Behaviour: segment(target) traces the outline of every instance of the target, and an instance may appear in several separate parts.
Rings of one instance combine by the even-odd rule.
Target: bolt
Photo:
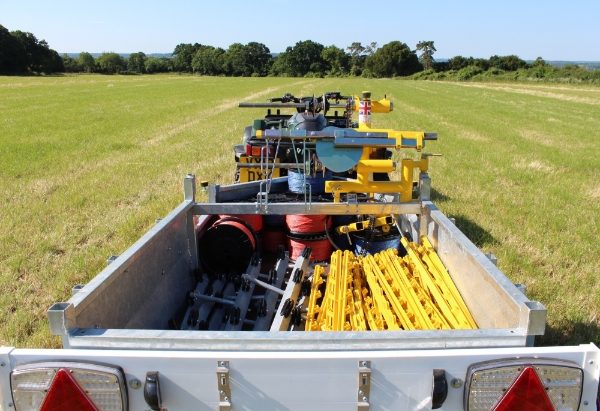
[[[589,363],[590,365],[594,364],[594,360],[590,360]]]
[[[13,403],[11,402],[9,402],[8,405],[9,408],[12,408],[13,407]]]
[[[7,366],[6,365],[6,363],[4,362],[0,362],[0,366],[3,367]]]
[[[586,399],[584,402],[583,400],[583,405],[586,406],[590,405],[589,404],[589,403]]]
[[[136,378],[132,378],[134,379],[129,380],[129,386],[133,389],[139,389],[141,386],[141,381],[138,379]]]
[[[367,396],[363,396],[362,399],[363,402],[368,402],[368,397]]]
[[[363,396],[364,394],[365,393],[361,390],[358,391],[359,396]]]
[[[458,388],[462,387],[463,383],[463,381],[459,378],[453,378],[450,383],[453,388]]]

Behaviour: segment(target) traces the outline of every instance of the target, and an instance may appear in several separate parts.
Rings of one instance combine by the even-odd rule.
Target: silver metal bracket
[[[359,371],[357,399],[357,411],[368,411],[370,408],[370,404],[369,402],[370,398],[371,372],[371,365],[370,361],[359,361],[358,371]]]
[[[117,255],[112,255],[108,257],[106,261],[106,264],[109,265],[116,260],[119,256]]]
[[[256,208],[261,211],[266,212],[268,207],[269,201],[269,188],[267,183],[266,185],[264,180],[262,180],[259,186],[259,190],[257,194]]]
[[[74,295],[78,293],[84,286],[83,284],[76,284],[76,285],[72,287],[71,294]]]
[[[191,174],[187,174],[184,180],[184,200],[193,201],[195,201],[196,188],[195,175]]]
[[[218,361],[217,366],[217,379],[219,395],[219,411],[230,411],[232,406],[231,401],[231,390],[229,378],[229,361]]]
[[[488,252],[489,253],[485,253],[485,255],[496,267],[498,264],[498,260],[495,254]]]
[[[426,201],[430,200],[431,190],[431,179],[428,174],[429,173],[421,172],[419,178],[419,190],[420,200],[422,201]]]

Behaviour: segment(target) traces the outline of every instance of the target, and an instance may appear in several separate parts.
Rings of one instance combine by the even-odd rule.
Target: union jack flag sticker
[[[360,101],[359,108],[359,115],[362,116],[370,116],[371,114],[371,102],[369,101]]]

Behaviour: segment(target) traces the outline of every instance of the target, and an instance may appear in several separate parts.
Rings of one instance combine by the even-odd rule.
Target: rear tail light
[[[56,410],[101,411],[127,411],[127,395],[124,377],[122,371],[118,368],[101,365],[70,362],[46,362],[21,365],[15,368],[11,374],[11,388],[16,411],[52,411]]]
[[[261,155],[267,157],[267,156],[272,158],[275,154],[275,147],[271,146],[268,147],[263,145],[257,145],[247,144],[245,151],[247,156],[256,157],[261,157]]]
[[[583,380],[583,371],[576,365],[570,362],[560,360],[538,359],[531,359],[523,358],[479,363],[471,365],[467,373],[465,392],[465,409],[469,411],[489,410],[502,411],[528,410],[547,411],[573,411],[578,410],[582,392]]]

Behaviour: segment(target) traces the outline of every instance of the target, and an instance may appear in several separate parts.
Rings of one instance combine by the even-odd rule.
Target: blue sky
[[[392,40],[403,41],[413,48],[419,40],[433,40],[437,49],[436,57],[451,57],[456,55],[487,57],[493,54],[516,54],[525,59],[533,59],[540,56],[548,60],[600,60],[600,0],[542,1],[513,0],[493,1],[397,1],[393,2],[354,0],[305,2],[232,0],[208,2],[179,0],[164,1],[148,0],[71,1],[67,0],[0,0],[0,24],[11,30],[30,31],[60,53],[85,51],[94,52],[171,52],[178,43],[197,42],[226,48],[231,43],[256,41],[266,44],[272,52],[279,52],[298,41],[310,39],[326,45],[334,44],[344,48],[356,40],[365,44],[376,41],[380,46]]]

